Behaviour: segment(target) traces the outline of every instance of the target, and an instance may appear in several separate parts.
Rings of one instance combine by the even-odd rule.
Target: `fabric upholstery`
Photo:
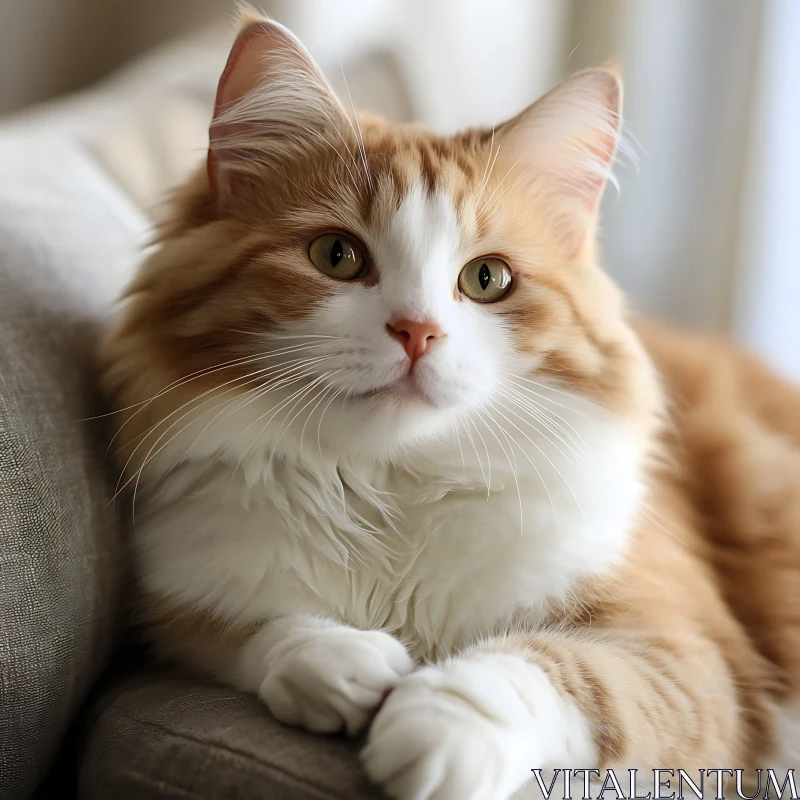
[[[0,511],[0,799],[28,798],[48,767],[71,720],[108,657],[116,630],[120,572],[119,530],[104,469],[107,464],[97,422],[85,419],[99,412],[93,363],[98,330],[129,269],[145,221],[79,148],[60,140],[0,136]]]
[[[98,702],[89,719],[80,767],[79,796],[84,800],[292,800],[362,800],[384,796],[367,782],[358,763],[358,744],[339,736],[315,736],[287,727],[272,719],[258,700],[219,685],[163,671],[145,671],[116,683]]]

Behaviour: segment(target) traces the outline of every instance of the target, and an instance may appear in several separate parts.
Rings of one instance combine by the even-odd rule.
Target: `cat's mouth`
[[[405,403],[411,403],[415,402],[424,404],[428,406],[434,406],[438,405],[422,387],[418,378],[413,374],[408,374],[383,386],[361,392],[350,394],[351,398],[359,399],[380,398],[388,398]]]

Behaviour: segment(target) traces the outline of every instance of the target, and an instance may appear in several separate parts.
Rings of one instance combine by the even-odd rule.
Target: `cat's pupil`
[[[482,289],[485,290],[489,284],[491,279],[491,272],[486,263],[483,263],[479,271],[478,276],[479,282]]]
[[[333,244],[330,251],[330,260],[333,267],[336,267],[339,262],[343,257],[344,254],[343,249],[341,242],[337,239]]]

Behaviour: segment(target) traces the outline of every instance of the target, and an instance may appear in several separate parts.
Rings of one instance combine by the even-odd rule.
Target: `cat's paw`
[[[388,692],[414,668],[414,662],[402,644],[390,635],[379,631],[365,631],[338,626],[311,630],[301,630],[286,637],[270,655],[266,676],[258,693],[274,716],[284,723],[318,733],[331,733],[344,730],[351,735],[358,734],[370,720]]]
[[[422,668],[399,683],[374,719],[362,760],[370,777],[392,797],[401,800],[504,800],[531,778],[531,768],[545,767],[556,754],[549,739],[560,736],[562,724],[558,697],[544,675],[518,657],[499,654],[453,661],[440,666]]]

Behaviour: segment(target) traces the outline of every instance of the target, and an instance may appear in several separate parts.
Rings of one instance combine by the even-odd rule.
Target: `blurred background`
[[[337,87],[345,74],[355,103],[400,119],[416,118],[446,132],[475,123],[494,123],[512,115],[570,72],[618,57],[624,66],[626,132],[636,144],[638,163],[619,164],[620,193],[610,189],[604,201],[604,251],[607,267],[627,291],[636,310],[687,325],[725,332],[770,360],[780,370],[800,381],[800,190],[800,0],[315,0],[261,0],[256,4],[299,34]],[[143,209],[156,214],[158,198],[201,157],[215,83],[232,37],[229,0],[0,0],[0,127],[77,136]]]

